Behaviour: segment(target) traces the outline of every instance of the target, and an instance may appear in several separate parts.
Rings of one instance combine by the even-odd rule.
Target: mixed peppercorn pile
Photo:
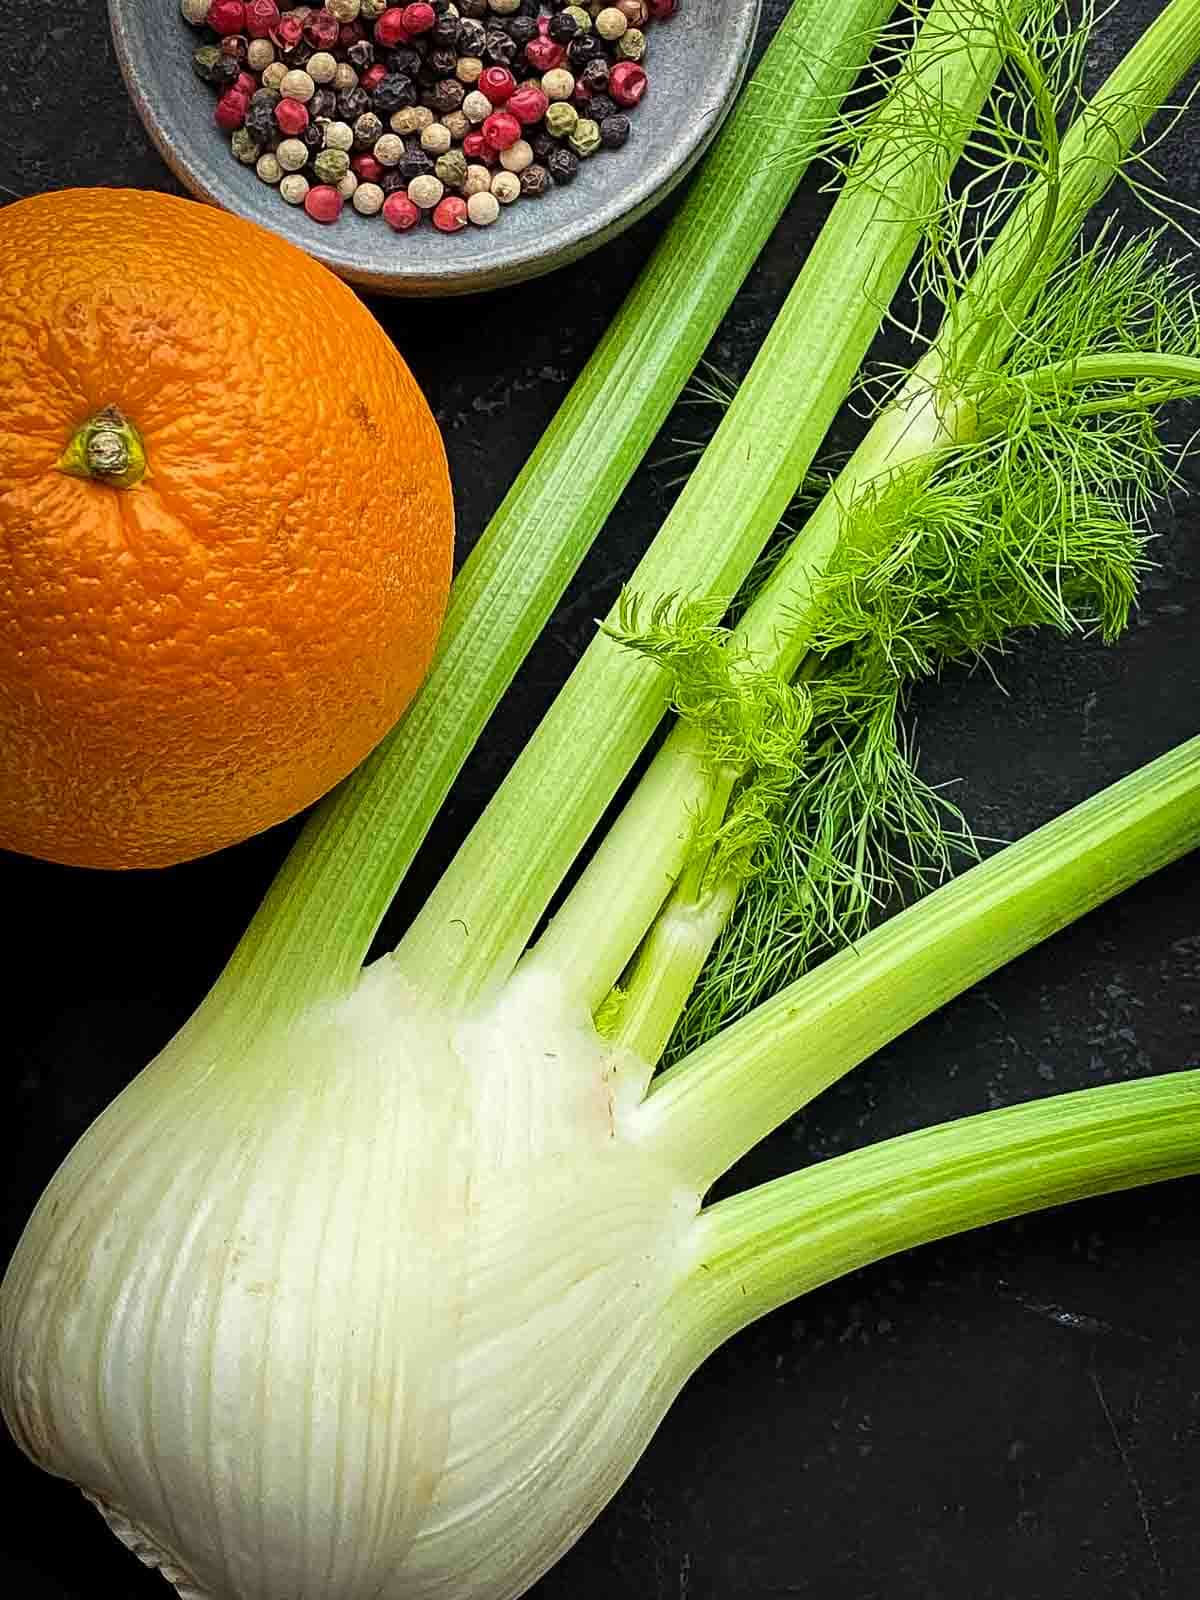
[[[184,19],[213,38],[193,53],[195,73],[218,92],[215,123],[230,136],[233,155],[318,223],[336,223],[348,201],[361,216],[380,216],[398,232],[410,230],[426,216],[444,234],[495,223],[503,206],[575,180],[581,163],[600,151],[621,149],[631,134],[630,116],[647,90],[646,27],[674,15],[680,0],[424,0],[400,6],[381,0],[326,0],[325,5],[281,9],[276,0],[180,0]]]

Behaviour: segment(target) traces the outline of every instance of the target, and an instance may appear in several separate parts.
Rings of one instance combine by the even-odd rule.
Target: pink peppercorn
[[[526,84],[512,94],[507,103],[506,110],[523,125],[529,126],[540,122],[547,112],[549,101],[545,93],[534,85]]]
[[[303,31],[306,42],[315,50],[331,50],[337,43],[341,26],[337,19],[327,10],[322,9],[313,13],[305,22]]]
[[[251,39],[266,39],[279,24],[281,19],[281,12],[275,0],[250,0],[245,6],[245,32]]]
[[[611,70],[609,82],[609,96],[619,105],[626,107],[636,106],[643,96],[648,86],[647,74],[639,64],[631,61],[624,61],[616,64]]]
[[[369,94],[373,92],[378,85],[387,75],[387,66],[382,63],[375,63],[362,74],[360,81],[360,86],[362,90]]]
[[[330,224],[337,221],[343,208],[343,200],[337,189],[329,185],[315,185],[309,191],[304,202],[304,208],[309,217],[322,224]]]
[[[495,165],[496,154],[488,145],[483,133],[477,130],[473,130],[464,137],[462,144],[463,153],[470,162],[480,162],[486,165]]]
[[[413,3],[405,6],[402,13],[403,26],[410,35],[422,34],[431,30],[436,23],[436,14],[432,5],[425,3]]]
[[[650,16],[657,20],[665,20],[673,16],[678,7],[678,0],[646,0]]]
[[[233,132],[242,127],[244,123],[249,104],[249,100],[247,96],[235,88],[229,88],[218,100],[214,113],[216,124],[226,132]]]
[[[294,49],[303,39],[303,22],[293,15],[282,16],[277,26],[270,31],[269,37],[280,50],[287,51]]]
[[[467,204],[460,196],[448,196],[438,203],[433,212],[432,217],[433,226],[441,232],[450,233],[460,231],[468,226],[469,220]]]
[[[561,66],[566,58],[566,50],[547,36],[541,36],[527,43],[525,50],[526,59],[537,72],[544,74]]]
[[[476,87],[494,106],[502,105],[516,90],[516,82],[513,74],[504,67],[494,66],[484,70],[478,80]]]
[[[351,169],[358,178],[361,183],[378,183],[385,172],[382,164],[377,161],[375,157],[368,153],[364,153],[351,158]]]
[[[509,148],[521,138],[521,124],[516,117],[509,112],[494,112],[482,122],[481,132],[486,146],[494,152],[500,152]]]
[[[341,24],[338,39],[339,48],[347,49],[353,44],[364,41],[367,37],[366,29],[361,22],[356,21]]]
[[[308,109],[302,102],[289,98],[282,98],[275,108],[275,119],[282,132],[289,137],[297,137],[309,126],[310,116]]]
[[[239,74],[237,78],[230,87],[245,95],[249,99],[260,87],[258,79],[251,74],[243,70]]]
[[[246,17],[246,7],[243,0],[213,0],[207,17],[208,26],[218,34],[224,36],[240,34],[245,31]]]
[[[419,221],[421,212],[403,191],[397,191],[388,197],[382,209],[384,220],[395,230],[399,232],[410,230]]]
[[[399,7],[390,7],[379,16],[374,25],[374,36],[376,43],[385,48],[392,48],[407,41],[408,34],[403,21],[403,9]]]

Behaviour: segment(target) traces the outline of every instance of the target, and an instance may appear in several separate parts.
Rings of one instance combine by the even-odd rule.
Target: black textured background
[[[865,1270],[762,1322],[716,1356],[686,1390],[637,1471],[599,1522],[536,1592],[544,1600],[632,1596],[668,1600],[1191,1600],[1200,1585],[1200,1181],[1190,1180],[999,1227]],[[94,875],[0,857],[0,902],[5,930],[2,1258],[6,1257],[41,1188],[78,1133],[187,1016],[213,979],[295,834],[292,824],[223,855],[158,875]],[[1175,1068],[1200,1055],[1200,860],[1180,863],[964,997],[881,1055],[763,1147],[737,1175],[748,1182],[928,1122],[1102,1081]],[[929,774],[962,779],[958,797],[980,832],[1012,838],[1197,731],[1200,501],[1181,496],[1163,511],[1139,616],[1120,647],[1039,638],[1004,664],[1005,694],[983,673],[957,673],[920,697],[920,741]],[[468,549],[620,301],[662,224],[653,217],[570,276],[439,308],[383,302],[373,307],[421,379],[442,424],[458,489],[462,550]],[[78,183],[174,187],[130,111],[107,41],[100,0],[18,0],[8,7],[0,61],[1,199]],[[469,766],[403,899],[412,906],[455,846],[574,660],[668,504],[668,472],[652,464],[636,479]],[[137,1568],[72,1489],[40,1476],[5,1442],[0,1447],[0,1593],[35,1600],[164,1595],[162,1580]],[[741,371],[765,331],[828,202],[809,181],[715,342],[720,364]],[[1174,195],[1200,203],[1196,111],[1160,153]],[[1103,70],[1158,7],[1157,0],[1119,0],[1093,49],[1093,69]],[[764,38],[784,8],[768,0]]]

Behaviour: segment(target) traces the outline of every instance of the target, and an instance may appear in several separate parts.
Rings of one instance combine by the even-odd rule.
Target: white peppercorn
[[[206,24],[212,0],[181,0],[181,14],[188,23],[196,27],[202,27]]]
[[[356,211],[365,216],[376,216],[382,209],[386,197],[382,188],[375,183],[365,182],[359,184],[353,195],[353,204]]]
[[[518,139],[514,144],[499,153],[499,159],[502,167],[507,171],[518,174],[533,163],[534,155],[531,145],[525,139]]]
[[[404,140],[399,136],[393,133],[383,135],[377,140],[373,150],[374,158],[386,167],[396,166],[404,156],[405,150]]]
[[[455,74],[459,81],[467,85],[473,84],[477,82],[483,70],[483,63],[480,58],[471,56],[463,56],[457,62]]]
[[[299,206],[303,204],[308,195],[310,186],[307,179],[300,172],[293,172],[284,177],[280,184],[280,194],[287,203],[294,206]]]
[[[417,114],[418,107],[405,107],[391,115],[389,122],[392,131],[398,135],[404,136],[418,133],[420,124]],[[360,124],[365,123],[367,115],[373,118],[373,114],[368,113],[356,123],[356,130]]]
[[[339,62],[332,83],[334,90],[340,94],[348,93],[358,87],[359,75],[353,66],[348,62]]]
[[[420,138],[421,147],[429,153],[436,156],[443,154],[449,150],[452,142],[450,131],[442,123],[434,122],[422,131]]]
[[[551,102],[570,100],[576,86],[576,81],[572,73],[564,68],[555,68],[544,74],[540,81],[541,90]]]
[[[248,44],[246,62],[250,72],[261,73],[275,60],[275,51],[274,46],[268,38],[252,39]]]
[[[435,120],[435,113],[427,106],[419,105],[414,108],[415,124],[415,131],[421,132]]]
[[[407,193],[410,200],[421,210],[429,210],[436,206],[444,195],[444,186],[438,178],[429,173],[412,179],[407,186]]]
[[[260,180],[270,185],[275,185],[279,183],[283,175],[283,170],[274,153],[267,152],[260,157],[256,165],[256,173]]]
[[[361,13],[361,0],[325,0],[325,7],[340,23],[347,23],[356,21]]]
[[[472,194],[490,191],[492,179],[492,174],[489,169],[479,164],[472,164],[467,167],[466,176],[461,187],[461,191],[468,200]]]
[[[502,169],[491,178],[490,193],[504,206],[517,200],[521,193],[521,182],[517,174]]]
[[[467,212],[470,222],[478,226],[488,226],[496,221],[500,212],[500,202],[491,192],[476,192],[467,199]]]
[[[338,64],[334,56],[327,51],[318,51],[311,56],[307,62],[305,70],[314,83],[319,85],[332,83],[335,78]]]
[[[449,130],[452,140],[456,142],[461,141],[470,130],[471,125],[469,121],[461,111],[455,111],[446,114],[442,120],[443,125]]]
[[[287,74],[288,69],[284,63],[275,60],[264,69],[262,76],[262,87],[278,93],[282,83]]]
[[[287,138],[279,144],[275,152],[276,158],[284,173],[297,173],[307,164],[309,153],[307,146],[300,140],[295,138]]]
[[[473,124],[481,123],[492,114],[493,106],[484,94],[478,91],[472,91],[465,96],[461,108],[462,114]]]
[[[359,182],[357,175],[349,170],[336,186],[339,194],[343,200],[351,200],[356,192]]]
[[[324,126],[324,142],[325,148],[349,152],[354,147],[355,137],[354,131],[346,122],[336,121],[331,121]]]
[[[611,42],[619,39],[629,27],[628,20],[623,13],[614,6],[605,6],[595,17],[595,29],[601,38]]]
[[[308,72],[302,69],[293,69],[286,72],[280,84],[280,91],[283,96],[304,103],[311,100],[316,91],[316,84]]]

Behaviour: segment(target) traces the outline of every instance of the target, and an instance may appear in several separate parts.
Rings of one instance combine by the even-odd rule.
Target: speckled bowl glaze
[[[662,200],[688,173],[716,132],[740,85],[755,33],[761,0],[684,0],[672,21],[656,26],[651,40],[650,89],[634,116],[634,136],[624,151],[601,155],[584,164],[576,181],[537,200],[523,200],[505,209],[496,225],[445,236],[426,226],[398,236],[380,218],[363,219],[348,206],[337,224],[326,228],[290,206],[230,154],[227,137],[213,125],[213,94],[192,73],[191,56],[200,36],[183,21],[177,0],[108,0],[116,52],[132,99],[165,162],[193,194],[282,234],[356,286],[373,292],[418,296],[464,294],[509,284],[565,266],[621,232]]]

